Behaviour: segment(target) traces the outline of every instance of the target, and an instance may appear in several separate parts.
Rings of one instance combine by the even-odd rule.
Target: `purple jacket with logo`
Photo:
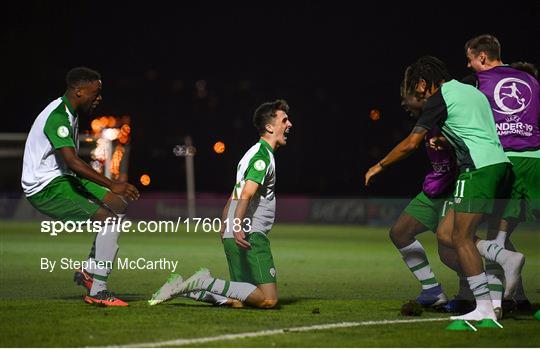
[[[457,175],[458,169],[454,158],[452,149],[439,150],[435,150],[429,147],[429,139],[433,137],[442,135],[440,129],[434,127],[425,136],[427,154],[432,166],[432,168],[426,176],[423,185],[423,191],[427,196],[432,198],[444,195],[453,189]]]
[[[492,109],[499,137],[505,151],[523,151],[540,149],[540,89],[538,81],[532,76],[526,73],[508,66],[499,66],[485,71],[476,73],[478,81],[478,87],[487,97]]]

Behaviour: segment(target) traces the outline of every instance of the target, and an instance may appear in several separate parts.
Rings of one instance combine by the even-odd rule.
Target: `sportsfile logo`
[[[109,217],[102,221],[93,221],[89,220],[83,221],[41,221],[41,232],[50,234],[52,236],[57,236],[60,232],[71,233],[75,233],[90,232],[97,233],[103,231],[104,226],[109,226],[113,229],[117,229],[122,232],[131,230],[132,222],[119,218]]]
[[[175,220],[153,221],[140,221],[134,222],[120,218],[109,217],[102,221],[41,221],[41,232],[49,234],[51,236],[58,236],[59,233],[81,233],[86,232],[106,234],[107,231],[118,231],[122,233],[131,232],[151,233],[202,232],[206,233],[226,231],[237,232],[242,230],[251,232],[252,222],[250,218],[244,218],[242,221],[238,218],[221,220],[220,218],[185,218],[179,217]]]

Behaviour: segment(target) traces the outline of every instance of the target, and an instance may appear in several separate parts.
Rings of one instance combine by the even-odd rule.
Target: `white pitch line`
[[[206,337],[182,339],[178,339],[165,341],[130,344],[129,345],[113,346],[116,347],[122,348],[143,347],[163,347],[182,346],[225,340],[232,340],[275,335],[293,332],[305,332],[317,330],[323,330],[339,328],[344,328],[375,325],[386,325],[406,323],[415,323],[439,321],[449,321],[449,317],[445,318],[433,318],[419,319],[397,320],[364,321],[362,322],[346,322],[325,324],[269,330],[252,332],[222,335],[210,337]]]

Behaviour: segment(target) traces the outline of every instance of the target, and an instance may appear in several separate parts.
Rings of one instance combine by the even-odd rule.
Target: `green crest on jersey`
[[[266,164],[265,163],[263,160],[257,160],[254,164],[254,168],[258,171],[262,171],[266,168]]]
[[[69,129],[65,126],[59,126],[57,130],[57,133],[58,137],[63,138],[65,138],[69,136]]]

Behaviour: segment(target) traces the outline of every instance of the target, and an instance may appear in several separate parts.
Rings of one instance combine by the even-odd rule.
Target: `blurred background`
[[[197,193],[228,193],[234,184],[236,165],[243,154],[259,138],[250,121],[253,111],[262,102],[283,98],[291,104],[290,119],[294,125],[286,148],[277,151],[278,194],[357,197],[410,197],[419,192],[428,163],[423,150],[388,171],[370,189],[363,186],[363,173],[409,133],[414,122],[400,107],[399,88],[404,69],[421,55],[432,54],[446,62],[452,75],[458,79],[468,74],[463,46],[466,40],[478,34],[492,33],[502,42],[504,63],[522,60],[539,64],[540,13],[538,1],[474,4],[470,2],[397,4],[390,2],[350,4],[312,1],[248,3],[176,2],[129,3],[77,1],[33,1],[6,10],[2,22],[2,55],[3,69],[0,98],[3,111],[1,133],[27,133],[40,110],[65,92],[65,73],[72,67],[84,65],[99,71],[103,78],[103,102],[94,116],[80,120],[80,132],[92,134],[92,120],[104,116],[116,116],[116,127],[129,126],[129,162],[125,170],[130,181],[146,192],[186,192],[185,161],[172,153],[175,145],[184,144],[184,137],[190,135],[197,151],[194,162]],[[21,154],[15,150],[2,159],[1,192],[20,193]]]

